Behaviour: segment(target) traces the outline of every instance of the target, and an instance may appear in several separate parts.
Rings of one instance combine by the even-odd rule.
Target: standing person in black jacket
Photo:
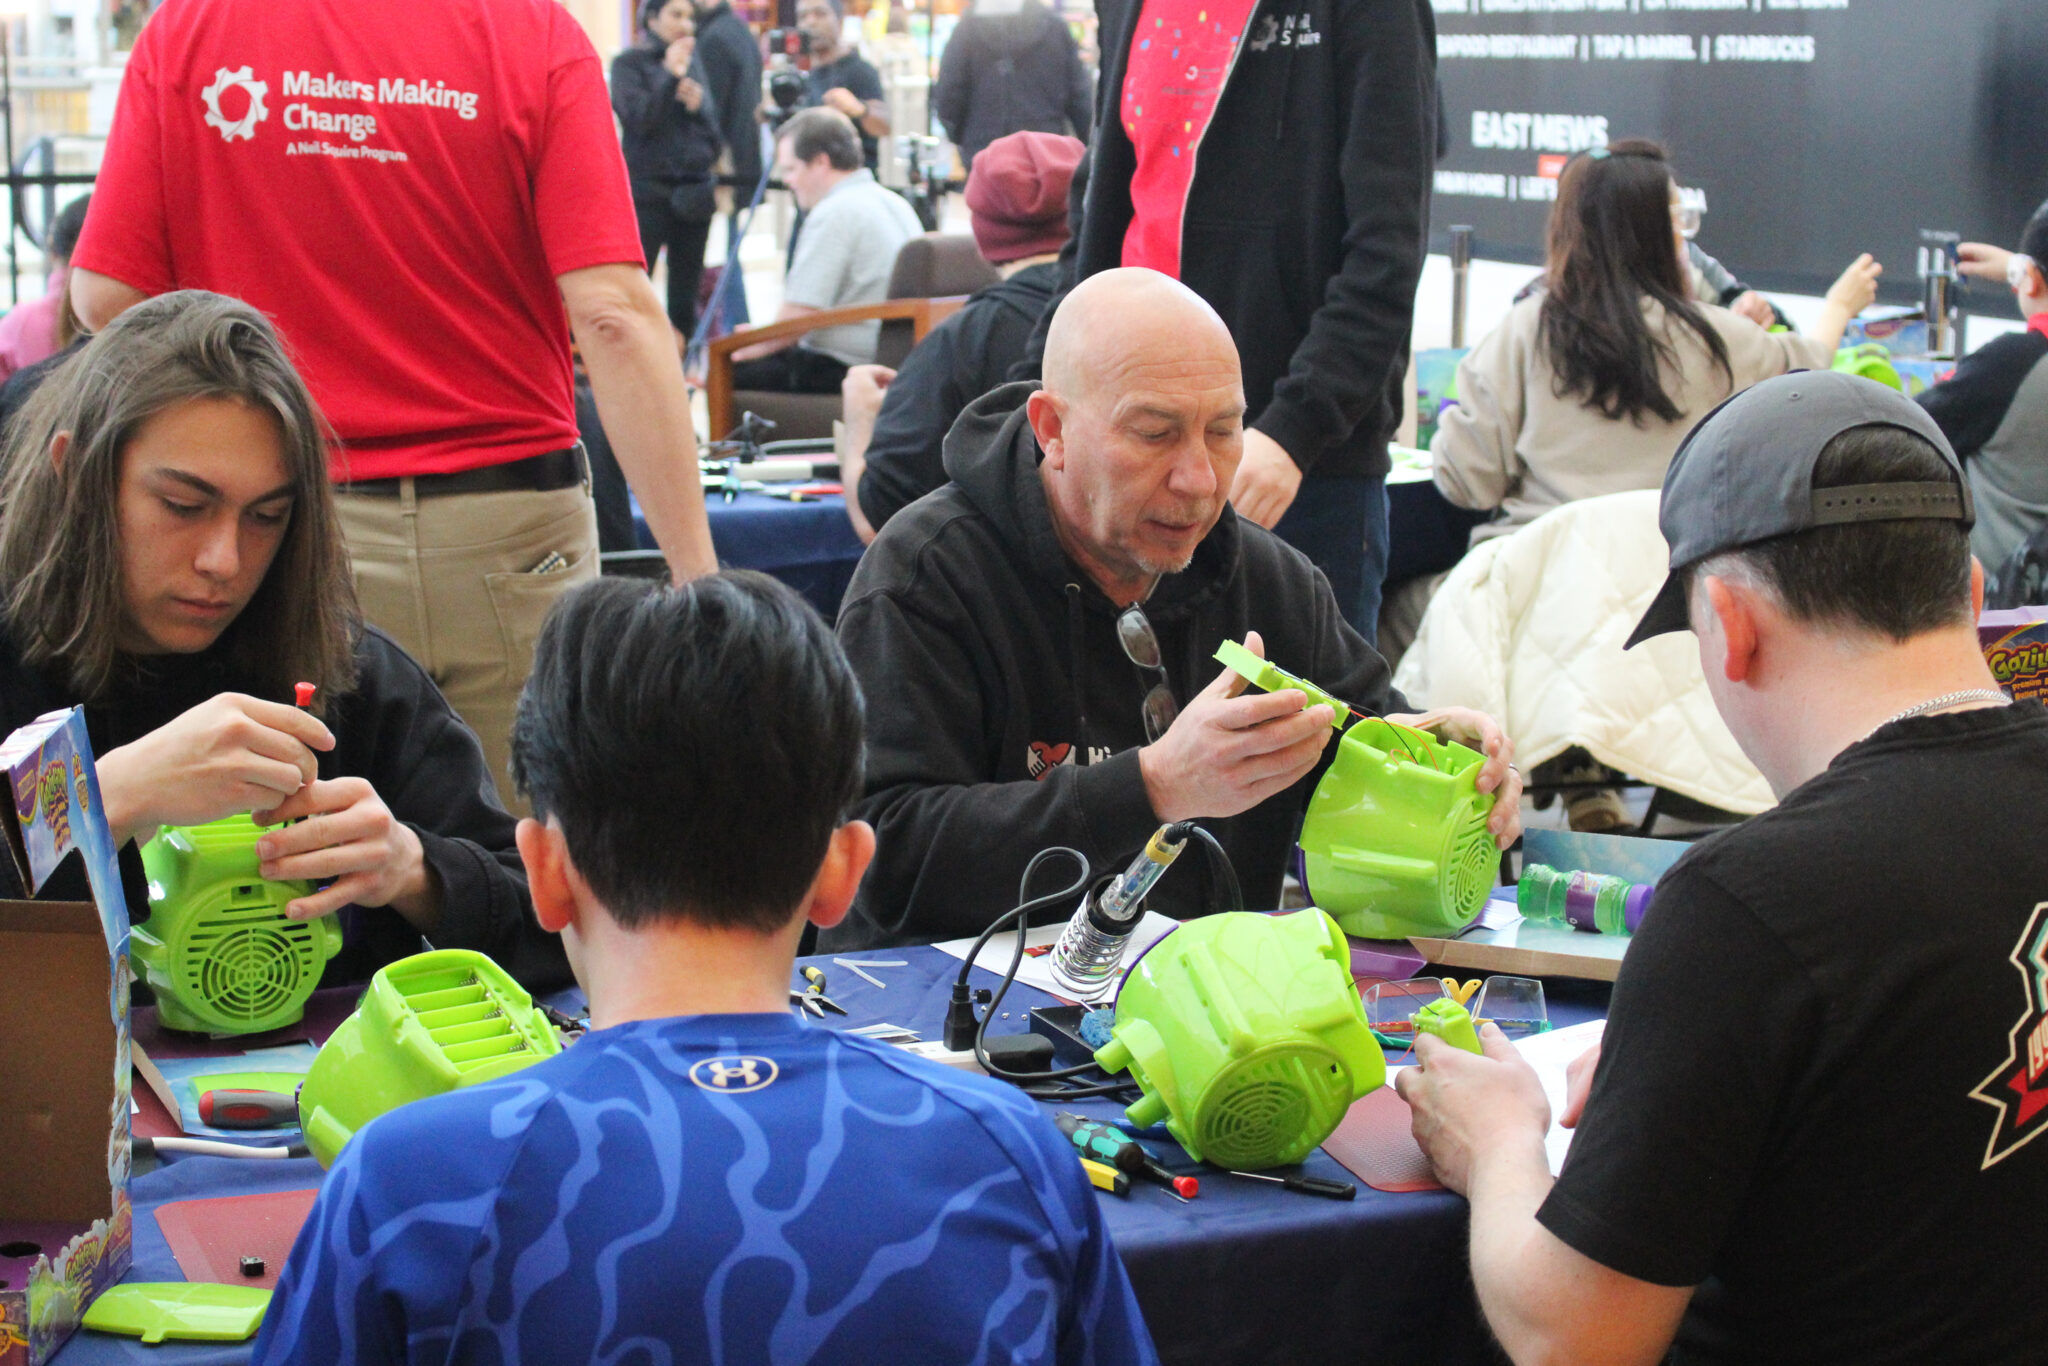
[[[695,58],[695,24],[690,0],[647,0],[642,6],[640,40],[614,58],[611,69],[611,100],[622,129],[622,143],[648,272],[665,246],[668,253],[667,312],[673,328],[687,341],[695,327],[698,290],[711,221],[716,212],[714,172],[721,146],[716,106],[709,92],[706,72]]]
[[[740,185],[734,192],[735,217],[748,201],[764,165],[758,112],[762,101],[762,60],[758,38],[725,0],[717,0],[696,10],[697,57],[705,72],[708,91],[733,175]]]
[[[37,391],[11,435],[0,511],[0,735],[58,707],[84,704],[105,815],[118,847],[132,915],[147,912],[137,845],[163,825],[192,825],[247,811],[271,828],[257,844],[264,878],[324,884],[286,909],[298,919],[341,913],[346,946],[323,980],[345,983],[431,943],[485,951],[535,989],[568,979],[560,946],[535,923],[510,817],[499,803],[480,745],[415,661],[359,617],[327,471],[326,425],[266,319],[245,303],[187,290],[158,296],[128,309]],[[310,709],[292,706],[295,682],[319,687]]]
[[[1059,253],[1068,240],[1068,188],[1087,152],[1077,140],[1047,133],[1021,132],[996,140],[968,174],[965,197],[978,250],[1004,277],[978,292],[913,348],[899,372],[877,365],[852,366],[842,382],[843,432],[839,454],[849,518],[865,543],[898,511],[947,482],[941,454],[946,433],[969,403],[1001,384],[1060,284]]]
[[[1121,265],[1148,266],[1181,279],[1215,307],[1231,330],[1242,358],[1251,423],[1231,498],[1239,513],[1299,547],[1327,574],[1348,622],[1372,640],[1387,555],[1386,446],[1399,419],[1415,292],[1424,259],[1436,138],[1435,33],[1428,0],[1105,0],[1100,12],[1104,59],[1094,166],[1079,243],[1080,277]]]
[[[933,108],[970,171],[976,156],[996,139],[1022,130],[1056,134],[1069,130],[1084,143],[1090,138],[1093,119],[1093,87],[1067,23],[1037,0],[978,0],[948,40],[932,95]]]

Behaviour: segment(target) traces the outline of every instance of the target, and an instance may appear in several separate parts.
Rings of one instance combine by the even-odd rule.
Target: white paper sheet
[[[1177,921],[1148,910],[1134,927],[1122,962],[1126,967],[1163,936],[1179,926]],[[1053,982],[1048,955],[1030,956],[1026,954],[1015,981],[1072,1001],[1074,996]],[[974,964],[1000,977],[1007,969],[1016,944],[1015,931],[992,936]],[[1025,941],[1027,949],[1053,945],[1066,926],[1061,922],[1028,930]],[[974,936],[932,945],[952,957],[964,960],[974,944]],[[1121,978],[1121,973],[1111,978],[1098,1003],[1107,1004]]]
[[[1570,1062],[1602,1039],[1605,1020],[1596,1020],[1517,1040],[1516,1045],[1541,1079],[1550,1105],[1552,1122],[1544,1143],[1551,1173],[1555,1177],[1560,1172],[1574,1132],[1557,1124],[1565,1106],[1566,1070]],[[1388,1067],[1387,1085],[1393,1086],[1397,1074],[1405,1067]]]

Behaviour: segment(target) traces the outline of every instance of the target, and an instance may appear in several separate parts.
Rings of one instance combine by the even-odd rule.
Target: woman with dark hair
[[[1451,503],[1497,514],[1473,532],[1474,541],[1504,534],[1569,501],[1658,486],[1680,441],[1701,416],[1734,393],[1787,370],[1828,368],[1848,322],[1873,301],[1880,267],[1867,253],[1850,266],[1830,289],[1818,324],[1809,335],[1768,332],[1743,316],[1692,299],[1678,190],[1661,146],[1646,140],[1623,140],[1575,158],[1563,171],[1550,221],[1545,289],[1523,300],[1458,366],[1456,407],[1444,411],[1432,448],[1435,482]]]
[[[611,69],[611,100],[622,129],[622,143],[649,273],[665,246],[668,254],[667,310],[672,326],[686,339],[693,331],[709,227],[716,211],[714,169],[723,145],[705,74],[695,57],[695,24],[692,0],[643,0],[638,41],[614,57]]]
[[[479,745],[417,663],[360,618],[328,480],[328,429],[269,322],[248,305],[218,295],[186,290],[156,297],[127,310],[37,390],[11,433],[0,491],[0,735],[60,707],[84,704],[106,817],[120,851],[132,914],[146,912],[137,844],[165,825],[192,825],[247,811],[271,828],[257,845],[263,877],[320,884],[286,908],[297,919],[343,912],[345,950],[328,965],[327,981],[349,981],[431,942],[485,951],[538,987],[566,977],[559,948],[535,926],[509,817],[499,804]],[[318,685],[310,708],[292,705],[298,681]]]

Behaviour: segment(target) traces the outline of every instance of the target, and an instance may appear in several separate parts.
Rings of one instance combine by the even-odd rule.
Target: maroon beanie
[[[991,142],[974,158],[965,189],[965,201],[970,212],[972,231],[981,254],[994,265],[1060,250],[1068,239],[1067,205],[1069,182],[1086,147],[1076,138],[1030,131],[1011,134]]]

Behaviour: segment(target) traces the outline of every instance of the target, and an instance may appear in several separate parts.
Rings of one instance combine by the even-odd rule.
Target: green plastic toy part
[[[164,828],[140,850],[147,881],[148,919],[133,928],[133,958],[156,994],[160,1021],[169,1028],[221,1035],[255,1034],[297,1024],[327,962],[342,948],[342,931],[333,917],[298,922],[285,916],[284,906],[314,890],[308,881],[264,881],[255,847],[264,830],[243,814],[197,826]]]
[[[1341,730],[1350,713],[1349,707],[1323,690],[1291,674],[1264,660],[1236,641],[1224,640],[1213,657],[1254,686],[1268,692],[1275,692],[1290,688],[1302,691],[1306,697],[1304,709],[1320,704],[1329,705],[1333,710],[1333,728]]]
[[[1453,1046],[1475,1054],[1483,1053],[1475,1025],[1466,1008],[1453,1000],[1446,998],[1431,1002],[1416,1013],[1413,1023],[1417,1034],[1430,1034]]]
[[[328,1168],[349,1139],[369,1120],[407,1103],[500,1077],[559,1054],[562,1046],[555,1031],[522,988],[486,955],[466,950],[437,950],[404,959],[375,973],[359,1008],[338,1028],[316,1058],[298,1095],[301,1123],[309,1150]]]
[[[1497,879],[1499,852],[1487,824],[1496,797],[1476,791],[1484,756],[1475,750],[1379,718],[1365,717],[1339,738],[1336,756],[1310,800],[1300,836],[1300,875],[1311,901],[1331,915],[1346,933],[1379,940],[1458,933],[1475,919]]]
[[[262,1287],[208,1283],[164,1282],[137,1282],[114,1285],[100,1295],[87,1310],[81,1322],[87,1329],[141,1338],[142,1343],[154,1345],[171,1339],[230,1342],[243,1341],[255,1335],[271,1302],[272,1291]]]
[[[1243,912],[1208,916],[1179,926],[1136,962],[1119,993],[1110,1040],[1094,1056],[1110,1074],[1128,1069],[1145,1094],[1125,1111],[1131,1125],[1142,1127],[1161,1122],[1192,1156],[1236,1170],[1257,1170],[1301,1161],[1333,1132],[1353,1102],[1385,1083],[1384,1055],[1371,1035],[1349,968],[1349,946],[1328,916],[1313,909],[1279,917]]]

